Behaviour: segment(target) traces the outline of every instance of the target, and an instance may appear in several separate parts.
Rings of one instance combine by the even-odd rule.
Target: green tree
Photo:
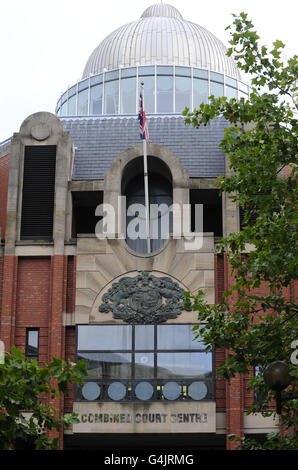
[[[0,364],[0,450],[8,450],[13,448],[17,441],[27,442],[34,441],[35,449],[58,449],[58,439],[49,437],[47,431],[55,429],[60,430],[62,426],[68,427],[73,423],[79,422],[77,414],[71,413],[61,417],[53,407],[47,405],[47,398],[59,398],[62,394],[66,394],[68,384],[74,382],[78,384],[83,383],[82,379],[86,374],[85,364],[81,361],[76,364],[64,361],[58,358],[53,358],[52,362],[39,367],[37,361],[26,359],[20,350],[12,346],[11,353],[5,355],[4,363]]]
[[[234,58],[240,70],[250,75],[252,84],[249,99],[210,98],[208,104],[202,104],[195,112],[184,111],[185,122],[195,127],[206,126],[214,117],[223,116],[229,123],[220,146],[229,159],[230,174],[219,178],[217,185],[221,192],[225,191],[244,211],[243,227],[240,233],[232,233],[221,240],[216,248],[217,252],[225,254],[230,264],[234,278],[233,288],[224,293],[223,303],[212,306],[206,304],[202,291],[194,298],[187,292],[187,306],[197,311],[199,320],[206,323],[203,331],[205,343],[216,349],[223,347],[231,352],[217,372],[228,380],[238,373],[243,374],[248,373],[251,367],[258,366],[262,370],[270,363],[276,360],[285,361],[289,366],[293,384],[283,394],[284,401],[283,406],[282,423],[289,432],[287,437],[279,433],[269,436],[263,447],[250,440],[241,440],[242,447],[271,449],[297,448],[297,434],[294,430],[297,422],[297,367],[290,360],[293,341],[298,339],[297,324],[297,300],[287,294],[297,276],[297,244],[297,212],[298,202],[297,179],[297,89],[298,67],[296,55],[288,60],[281,60],[284,44],[280,41],[275,42],[271,50],[259,44],[259,38],[246,14],[234,15],[234,23],[226,28],[231,32],[230,48],[227,53]],[[259,391],[263,398],[262,404],[255,401],[249,412],[268,412],[268,404],[273,395],[260,375],[250,380],[250,388]],[[259,295],[256,290],[263,282],[268,286],[268,295]],[[247,244],[252,245],[252,250],[246,250]]]

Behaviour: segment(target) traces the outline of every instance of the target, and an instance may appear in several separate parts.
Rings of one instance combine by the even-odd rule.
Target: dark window
[[[162,161],[155,157],[148,157],[148,180],[150,215],[150,236],[151,252],[158,250],[168,238],[172,230],[172,211],[170,209],[172,205],[172,180],[170,172],[168,168]],[[140,157],[129,163],[123,173],[122,182],[122,194],[126,196],[126,209],[128,213],[126,220],[126,241],[129,247],[139,253],[147,253],[146,228],[145,200],[143,162],[143,157]]]
[[[32,239],[42,239],[51,240],[53,237],[53,219],[54,205],[55,183],[56,157],[56,146],[26,146],[25,149],[23,187],[22,212],[21,229],[21,240]]]
[[[38,361],[39,341],[39,330],[37,329],[27,329],[26,334],[26,350],[25,352],[26,358],[31,359]]]
[[[203,232],[213,232],[215,237],[220,237],[223,235],[222,224],[222,199],[220,195],[218,190],[198,190],[190,190],[191,218],[191,231],[195,232],[196,225],[195,216],[195,204],[203,204]]]
[[[72,192],[73,204],[73,237],[75,237],[79,234],[95,234],[95,228],[97,223],[101,217],[95,216],[95,213],[97,206],[103,203],[103,191],[84,191],[82,192]]]
[[[77,390],[77,399],[85,401],[126,401],[209,400],[214,398],[213,383],[213,361],[212,352],[207,352],[202,342],[194,340],[193,325],[166,324],[166,325],[87,325],[77,327],[77,342],[78,346],[77,357],[86,363],[88,376],[83,387]]]

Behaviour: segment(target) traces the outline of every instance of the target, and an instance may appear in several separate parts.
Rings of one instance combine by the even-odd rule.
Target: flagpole
[[[146,138],[144,139],[143,140],[143,149],[144,171],[144,180],[145,198],[145,202],[146,224],[146,231],[147,249],[147,253],[151,253],[150,238],[150,228],[149,195],[148,174],[147,149],[147,142]],[[142,88],[143,102],[143,109],[145,109],[144,104],[144,82],[141,83]]]

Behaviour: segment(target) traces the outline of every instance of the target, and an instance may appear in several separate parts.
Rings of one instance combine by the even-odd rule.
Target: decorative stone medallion
[[[183,289],[169,277],[157,277],[145,271],[135,277],[122,277],[119,282],[113,283],[111,288],[102,296],[102,303],[99,307],[99,311],[105,313],[112,312],[115,319],[121,319],[128,323],[145,324],[152,324],[164,322],[170,319],[175,319],[179,315],[184,308],[185,298]]]

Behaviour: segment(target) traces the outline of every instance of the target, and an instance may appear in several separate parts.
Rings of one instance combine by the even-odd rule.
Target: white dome
[[[240,74],[235,63],[231,58],[226,56],[227,47],[211,33],[199,25],[185,20],[176,8],[167,4],[160,3],[147,8],[142,15],[141,19],[125,25],[112,32],[107,38],[103,40],[90,56],[85,67],[82,78],[86,78],[91,74],[98,74],[106,70],[112,70],[124,67],[133,67],[139,65],[172,65],[197,67],[224,74],[240,80]]]

